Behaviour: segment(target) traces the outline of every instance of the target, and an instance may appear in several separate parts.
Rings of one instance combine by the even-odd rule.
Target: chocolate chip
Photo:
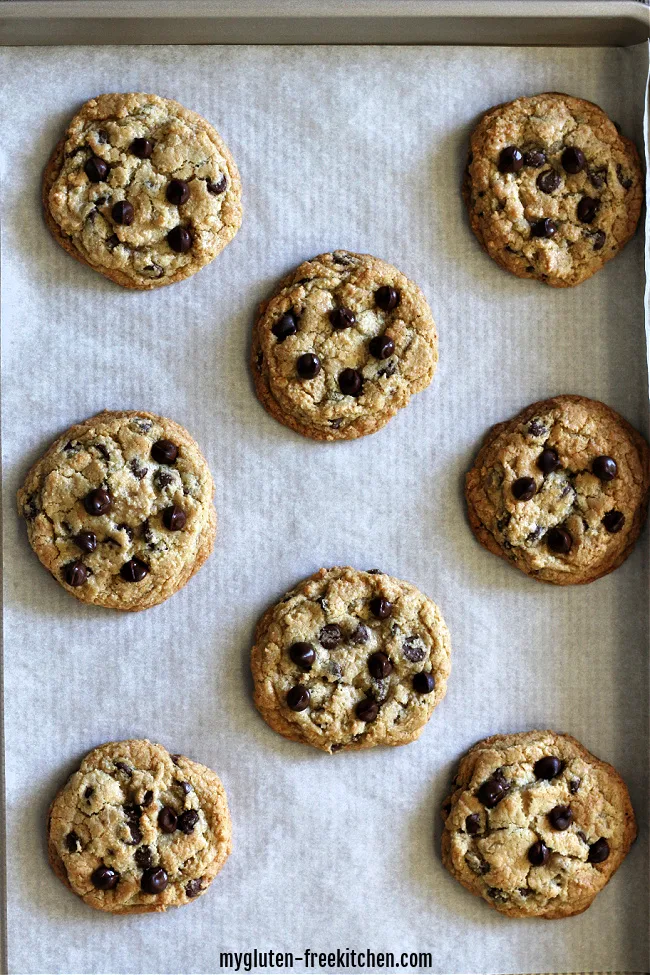
[[[358,703],[355,709],[356,716],[362,721],[366,723],[371,723],[375,721],[379,712],[379,707],[376,701],[371,698],[365,698]]]
[[[510,789],[510,785],[501,773],[496,773],[481,785],[477,792],[477,796],[482,803],[488,808],[494,808],[505,796]]]
[[[142,581],[149,572],[149,566],[138,558],[133,558],[123,564],[120,570],[120,574],[123,580],[130,583],[134,583]]]
[[[588,857],[588,862],[593,863],[602,863],[609,857],[610,849],[608,841],[604,838],[600,838],[590,845]]]
[[[167,235],[167,242],[172,250],[179,253],[185,253],[189,251],[192,245],[192,237],[189,231],[185,228],[179,225],[170,230]]]
[[[535,866],[541,866],[546,864],[550,856],[550,850],[544,843],[542,840],[538,840],[528,849],[528,859],[531,864]]]
[[[402,645],[402,652],[405,658],[413,663],[422,661],[426,655],[426,649],[421,639],[415,636],[412,636],[405,639]]]
[[[174,178],[169,183],[166,190],[166,198],[172,205],[179,206],[185,204],[188,200],[190,196],[190,187],[186,182],[180,179]]]
[[[607,169],[601,169],[603,170],[594,171],[589,174],[589,178],[591,183],[595,188],[600,189],[607,181]]]
[[[149,868],[144,871],[141,878],[141,888],[144,893],[155,895],[163,892],[168,887],[168,875],[164,868],[159,866]]]
[[[617,177],[622,187],[627,190],[632,187],[633,181],[631,178],[624,176],[622,168],[619,164],[617,167]]]
[[[572,812],[569,806],[563,805],[556,805],[548,814],[548,818],[550,823],[553,828],[559,831],[565,831],[571,824],[573,820]]]
[[[72,587],[79,587],[85,584],[89,575],[89,571],[82,561],[76,560],[65,565],[64,577],[67,584]]]
[[[561,772],[563,768],[563,764],[561,760],[554,756],[544,756],[535,763],[534,768],[534,773],[537,779],[550,780],[558,776]]]
[[[584,168],[585,164],[585,157],[582,151],[576,147],[569,147],[564,150],[561,158],[563,167],[565,171],[571,174],[576,174]]]
[[[517,147],[513,146],[508,146],[503,149],[500,154],[498,164],[498,168],[501,173],[516,173],[523,167],[524,163],[523,155]]]
[[[152,141],[146,138],[135,138],[131,144],[130,149],[131,153],[142,159],[148,158],[153,154],[154,145]]]
[[[309,707],[310,701],[310,692],[305,686],[299,684],[291,688],[287,695],[286,699],[288,707],[292,710],[298,712],[304,711]]]
[[[375,302],[379,308],[385,311],[391,311],[399,305],[401,298],[401,293],[391,286],[385,285],[375,291]]]
[[[142,869],[146,869],[152,865],[152,850],[147,846],[141,846],[134,852],[134,859],[137,865]]]
[[[319,641],[324,648],[328,650],[332,650],[339,645],[342,639],[342,634],[340,626],[337,624],[328,624],[321,629],[319,636]]]
[[[352,642],[356,644],[363,644],[367,642],[369,638],[369,630],[363,623],[359,623],[351,637]]]
[[[118,530],[122,531],[126,534],[129,541],[132,541],[134,536],[134,532],[131,527],[124,523],[121,523],[116,526]]]
[[[606,241],[606,235],[604,231],[600,230],[597,230],[592,232],[588,232],[587,236],[592,240],[592,245],[594,250],[599,250],[603,248]]]
[[[113,219],[116,223],[127,226],[133,223],[135,214],[133,206],[129,201],[123,200],[114,204],[111,213]]]
[[[165,439],[159,439],[152,445],[151,452],[151,456],[157,463],[169,465],[174,464],[178,456],[178,448],[172,441]]]
[[[611,510],[602,518],[602,523],[609,533],[615,534],[621,531],[625,522],[625,516],[621,511],[615,510]]]
[[[183,756],[177,753],[178,754],[171,754],[170,756],[173,763],[178,767],[179,765],[180,760]]]
[[[608,455],[602,455],[595,458],[592,464],[592,471],[600,480],[605,482],[613,480],[617,474],[617,465],[615,460]]]
[[[556,450],[552,448],[546,448],[541,453],[537,459],[536,463],[537,467],[541,470],[544,475],[548,475],[556,470],[561,466],[558,454]]]
[[[419,694],[424,695],[432,693],[435,688],[435,681],[433,675],[428,672],[423,671],[416,674],[413,678],[413,689]]]
[[[536,481],[531,477],[524,476],[516,479],[512,485],[512,493],[516,500],[521,501],[528,501],[536,494]]]
[[[553,169],[549,169],[539,174],[536,180],[537,187],[544,193],[549,194],[558,189],[561,183],[561,177],[559,173]]]
[[[590,197],[583,197],[579,202],[577,208],[577,215],[579,220],[585,223],[591,223],[595,217],[600,205],[598,200]]]
[[[201,892],[202,888],[200,879],[193,879],[186,884],[185,889],[186,896],[190,898],[196,897]]]
[[[305,353],[298,358],[297,363],[297,372],[300,377],[306,379],[313,379],[320,372],[321,366],[319,358],[314,353]]]
[[[188,809],[181,814],[178,818],[177,826],[178,830],[187,835],[191,834],[199,820],[199,813],[194,809]]]
[[[395,352],[395,345],[393,339],[384,334],[384,335],[375,336],[369,343],[369,350],[372,356],[377,359],[382,360],[389,358]]]
[[[96,889],[107,891],[115,888],[118,884],[121,875],[114,870],[104,865],[100,865],[91,875],[91,882]]]
[[[577,778],[573,778],[569,783],[569,791],[573,794],[577,793],[579,789],[581,783],[581,779]]]
[[[363,382],[363,378],[360,372],[354,369],[348,368],[340,373],[338,378],[339,388],[343,394],[358,397],[362,390]]]
[[[478,813],[467,815],[465,822],[465,828],[467,833],[472,836],[477,834],[480,832],[481,824],[481,819]]]
[[[335,329],[342,330],[353,326],[356,322],[356,317],[352,311],[345,307],[340,307],[332,311],[329,316],[331,324]]]
[[[147,790],[144,795],[142,803],[142,807],[146,808],[150,805],[153,800],[153,793],[151,790]]]
[[[313,646],[306,642],[296,642],[289,648],[289,654],[292,661],[305,672],[310,671],[316,659],[316,655]]]
[[[89,180],[93,183],[98,183],[106,180],[109,170],[108,164],[102,159],[96,156],[91,156],[86,162],[84,168],[86,174]]]
[[[95,516],[99,516],[105,514],[110,510],[112,503],[111,495],[107,489],[100,487],[89,492],[84,499],[84,506],[88,514]]]
[[[391,674],[393,670],[393,666],[388,655],[381,651],[377,651],[368,658],[368,669],[373,678],[377,680],[382,680]]]
[[[147,468],[140,467],[139,463],[136,459],[132,459],[129,463],[129,467],[134,477],[141,481],[146,475],[148,471]]]
[[[89,786],[85,789],[84,794],[85,799],[90,799],[94,793],[95,790],[94,787]]]
[[[219,195],[225,191],[227,187],[227,180],[225,174],[219,174],[218,178],[215,181],[207,180],[207,188],[210,193],[215,195]]]
[[[67,850],[72,853],[78,852],[80,845],[80,839],[77,833],[72,831],[65,837],[65,842]]]
[[[272,332],[278,340],[278,342],[282,342],[288,337],[296,333],[298,328],[295,315],[291,312],[287,312],[273,325]]]
[[[174,810],[168,806],[164,806],[159,812],[157,821],[159,827],[163,833],[170,834],[176,831],[178,818]]]
[[[562,527],[556,526],[547,533],[546,539],[549,549],[557,554],[566,554],[572,549],[573,540],[569,531]]]
[[[174,505],[165,509],[163,513],[163,522],[166,528],[171,531],[180,531],[185,527],[187,519],[185,512],[179,507]]]
[[[531,226],[531,232],[532,236],[542,238],[552,238],[555,234],[557,230],[557,225],[551,218],[544,218],[534,222]]]
[[[158,470],[154,476],[154,480],[158,488],[162,490],[163,489],[173,482],[174,478],[170,471],[162,470]]]
[[[106,446],[100,443],[96,443],[92,445],[107,462],[110,458],[110,454]]]
[[[528,167],[538,168],[544,165],[547,159],[545,151],[540,150],[529,150],[523,154],[523,164]]]
[[[392,610],[392,603],[384,597],[378,596],[370,600],[369,607],[372,613],[377,619],[384,620],[390,617]]]

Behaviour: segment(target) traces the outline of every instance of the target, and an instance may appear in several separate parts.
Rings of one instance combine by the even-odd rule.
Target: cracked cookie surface
[[[258,397],[272,417],[307,437],[323,440],[351,439],[376,432],[409,401],[411,395],[428,387],[437,366],[437,333],[430,309],[421,289],[390,264],[371,256],[337,250],[305,262],[283,280],[269,300],[261,304],[253,332],[251,367]]]
[[[562,918],[585,911],[624,860],[636,835],[636,823],[627,788],[615,769],[593,756],[573,737],[548,731],[531,731],[525,733],[493,736],[474,745],[461,761],[450,795],[443,804],[442,856],[444,865],[461,884],[501,913],[514,917]]]
[[[266,612],[258,624],[251,656],[255,704],[269,726],[285,737],[331,752],[383,745],[402,745],[417,739],[445,694],[450,668],[450,636],[437,605],[410,584],[375,571],[365,572],[346,567],[323,569],[300,584]]]
[[[85,103],[69,124],[65,136],[56,147],[43,175],[43,201],[47,223],[55,238],[68,253],[124,287],[145,290],[183,280],[211,262],[236,233],[241,223],[241,186],[238,170],[228,149],[217,132],[205,119],[174,101],[145,93],[104,94]]]
[[[589,277],[619,252],[636,230],[643,202],[643,174],[636,146],[618,132],[614,123],[593,103],[561,93],[550,92],[520,99],[494,107],[485,114],[471,136],[463,190],[473,232],[488,254],[502,267],[520,277],[532,278],[557,287],[575,286]]]
[[[181,755],[170,755],[164,747],[143,739],[107,743],[91,751],[52,802],[48,815],[47,830],[49,862],[60,880],[92,908],[116,914],[158,912],[193,901],[204,893],[223,866],[231,850],[231,824],[225,791],[215,772]]]
[[[629,555],[646,519],[650,478],[650,457],[646,441],[627,421],[603,403],[578,396],[566,395],[531,404],[515,417],[490,429],[467,477],[465,489],[469,521],[476,538],[491,552],[502,557],[535,579],[561,585],[588,583],[617,568]]]
[[[216,533],[216,514],[213,502],[214,484],[204,456],[188,432],[173,421],[143,411],[103,412],[67,430],[32,468],[18,494],[18,508],[26,523],[29,542],[43,564],[67,591],[82,601],[120,610],[140,611],[162,602],[187,583],[211,553]]]

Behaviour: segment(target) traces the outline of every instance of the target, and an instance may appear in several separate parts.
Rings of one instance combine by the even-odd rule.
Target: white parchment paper
[[[619,571],[589,586],[562,589],[538,584],[478,547],[465,520],[461,480],[486,428],[539,398],[568,391],[603,399],[647,432],[648,395],[644,334],[642,234],[600,274],[576,289],[556,290],[508,276],[485,257],[469,230],[458,190],[468,134],[479,114],[495,103],[542,90],[564,90],[598,102],[641,145],[647,55],[645,49],[315,48],[73,48],[1,52],[4,608],[9,971],[13,972],[205,973],[218,971],[220,951],[317,950],[432,951],[435,973],[647,970],[648,588],[647,535]],[[153,410],[184,423],[202,445],[214,472],[220,528],[214,555],[188,587],[158,608],[132,616],[87,607],[70,598],[38,564],[15,513],[14,495],[28,467],[61,430],[105,407]],[[218,260],[190,280],[149,294],[128,293],[73,261],[50,239],[39,209],[40,175],[50,150],[79,105],[97,92],[151,90],[177,99],[215,123],[242,169],[245,211],[242,230]],[[284,740],[269,730],[252,707],[248,657],[255,621],[271,602],[321,565],[378,567],[418,585],[439,603],[451,629],[454,651],[449,693],[417,744],[332,757]],[[506,920],[463,890],[442,868],[439,855],[439,807],[458,759],[471,744],[488,734],[547,726],[572,733],[623,773],[639,817],[640,838],[623,867],[586,915],[555,923]],[[394,263],[423,286],[439,326],[441,364],[433,385],[379,433],[360,441],[331,445],[307,441],[271,420],[255,399],[247,366],[250,327],[257,303],[286,271],[306,257],[338,247],[373,253]],[[234,854],[206,897],[168,915],[116,918],[93,912],[63,888],[47,866],[43,828],[48,802],[85,753],[102,741],[147,735],[216,769],[227,787],[234,824]]]

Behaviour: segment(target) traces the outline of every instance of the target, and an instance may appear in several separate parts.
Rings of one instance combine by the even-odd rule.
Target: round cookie
[[[438,607],[412,585],[374,570],[367,572],[346,567],[323,569],[299,585],[265,613],[258,625],[251,657],[255,704],[268,725],[282,736],[331,752],[367,748],[377,745],[402,745],[417,739],[445,693],[450,669],[450,636]]]
[[[49,862],[60,880],[92,908],[116,914],[159,912],[188,903],[204,893],[222,868],[231,850],[231,822],[224,788],[215,772],[183,756],[169,754],[165,748],[143,739],[107,743],[91,751],[55,798],[49,810],[47,828]]]
[[[216,532],[216,514],[213,502],[214,484],[204,456],[188,432],[175,422],[146,412],[126,411],[105,411],[64,432],[32,468],[18,494],[18,510],[26,521],[29,542],[43,564],[66,590],[81,601],[115,609],[137,611],[161,603],[184,585],[211,554]]]
[[[213,260],[237,232],[241,223],[241,186],[238,170],[228,149],[215,129],[202,117],[171,100],[144,93],[104,94],[85,103],[69,124],[64,137],[55,148],[43,175],[43,199],[45,218],[54,237],[69,254],[125,288],[146,290],[186,279]]]
[[[320,440],[347,440],[373,433],[409,402],[411,395],[428,387],[437,366],[437,333],[428,303],[418,286],[389,264],[374,257],[340,250],[306,261],[284,279],[270,299],[261,304],[253,332],[252,369],[258,399],[275,419],[305,436]]]
[[[588,583],[614,570],[627,558],[645,522],[650,484],[650,456],[645,439],[616,412],[602,403],[579,396],[563,395],[530,405],[514,418],[491,428],[466,478],[466,499],[470,524],[477,539],[491,552],[502,557],[533,578],[560,585]]]
[[[593,103],[561,93],[551,92],[517,99],[488,110],[472,133],[463,190],[472,229],[484,249],[500,266],[518,276],[535,279],[555,287],[575,286],[588,278],[619,252],[635,231],[643,203],[643,175],[637,150],[632,142],[620,135],[614,123]]]
[[[491,736],[473,746],[460,762],[452,792],[443,805],[442,859],[446,868],[465,887],[501,913],[513,917],[565,918],[583,912],[620,866],[636,836],[636,823],[627,788],[615,769],[593,756],[572,736],[546,731]]]

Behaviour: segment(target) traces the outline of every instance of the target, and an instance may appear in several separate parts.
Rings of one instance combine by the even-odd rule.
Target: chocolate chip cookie
[[[650,484],[650,456],[645,439],[618,414],[603,403],[578,396],[566,395],[531,404],[514,418],[491,428],[466,479],[466,496],[470,526],[481,544],[536,579],[560,585],[588,583],[616,569],[628,556],[645,522]]]
[[[164,747],[143,739],[107,743],[90,752],[53,801],[48,814],[47,831],[49,862],[60,880],[92,908],[116,914],[158,912],[193,901],[205,892],[223,866],[231,850],[231,823],[225,791],[215,772],[181,755],[170,755]]]
[[[448,871],[465,887],[501,913],[514,917],[563,918],[584,912],[620,866],[636,836],[636,823],[627,788],[617,772],[609,765],[596,758],[571,736],[547,731],[531,731],[526,733],[494,736],[475,744],[460,762],[452,792],[443,805],[442,860]]]
[[[241,223],[241,186],[238,170],[228,149],[215,129],[204,118],[173,101],[147,93],[104,94],[85,103],[70,123],[63,139],[57,144],[44,172],[43,199],[46,220],[54,237],[69,254],[125,288],[146,290],[186,279],[214,259],[236,233]]]
[[[417,739],[437,706],[444,697],[450,669],[450,636],[438,607],[412,585],[382,573],[339,567],[321,570],[295,588],[265,613],[258,625],[251,657],[255,704],[268,725],[283,736],[331,752],[383,745],[402,745]]]
[[[170,420],[143,411],[103,412],[64,432],[32,468],[18,494],[18,509],[26,522],[29,541],[42,563],[69,593],[82,601],[114,609],[137,611],[159,604],[181,588],[204,563],[213,547],[216,530],[212,475],[197,444],[183,427]]]
[[[437,333],[430,309],[421,289],[391,265],[371,256],[337,250],[305,262],[283,280],[271,298],[262,304],[253,331],[252,368],[257,394],[265,409],[276,419],[305,436],[320,440],[347,440],[373,433],[409,402],[411,395],[428,387],[437,366]]]
[[[472,229],[487,253],[502,267],[520,277],[533,278],[555,287],[575,286],[588,278],[619,252],[636,230],[643,202],[643,176],[637,149],[596,104],[561,93],[549,92],[495,106],[485,114],[471,136],[463,190]]]

